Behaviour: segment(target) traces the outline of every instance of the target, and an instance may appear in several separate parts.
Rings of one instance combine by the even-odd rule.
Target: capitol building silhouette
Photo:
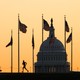
[[[44,41],[43,42],[40,47],[40,49],[37,55],[37,62],[35,64],[35,73],[63,73],[70,72],[70,64],[71,63],[67,62],[67,54],[65,49],[61,41],[56,38],[55,35],[55,30],[53,24],[53,19],[51,19],[51,24],[49,32],[49,37]]]

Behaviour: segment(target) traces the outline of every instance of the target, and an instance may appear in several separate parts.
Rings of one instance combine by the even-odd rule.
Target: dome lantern
[[[53,19],[51,17],[51,24],[50,28],[49,35],[50,38],[54,38],[55,36],[55,30],[53,24]]]

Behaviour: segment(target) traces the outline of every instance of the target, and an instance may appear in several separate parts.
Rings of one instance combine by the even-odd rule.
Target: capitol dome
[[[43,42],[40,47],[40,49],[37,55],[37,62],[35,64],[35,72],[38,73],[51,73],[60,72],[58,73],[65,72],[69,72],[70,70],[70,64],[71,63],[67,62],[67,55],[64,47],[61,41],[56,38],[55,35],[54,30],[55,30],[53,26],[52,21],[51,22],[51,26],[49,32],[49,37],[44,41]]]
[[[64,51],[65,53],[65,49],[61,41],[56,38],[57,37],[54,38],[52,43],[50,45],[49,41],[50,43],[50,37],[48,37],[47,40],[46,40],[42,43],[40,47],[40,51],[50,51],[48,52],[57,50],[60,51]]]

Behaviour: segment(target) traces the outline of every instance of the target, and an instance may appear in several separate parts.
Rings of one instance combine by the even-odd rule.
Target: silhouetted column
[[[19,27],[19,13],[18,15],[18,74],[20,71],[20,38]]]

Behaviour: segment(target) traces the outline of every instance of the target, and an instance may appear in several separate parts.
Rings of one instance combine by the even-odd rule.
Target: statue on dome
[[[50,41],[49,42],[50,46],[54,41],[55,35],[54,34],[54,30],[53,23],[53,19],[51,17],[51,24],[49,34]]]
[[[51,24],[50,28],[49,35],[50,38],[55,37],[54,32],[55,28],[54,30],[53,23],[53,19],[51,17]]]

